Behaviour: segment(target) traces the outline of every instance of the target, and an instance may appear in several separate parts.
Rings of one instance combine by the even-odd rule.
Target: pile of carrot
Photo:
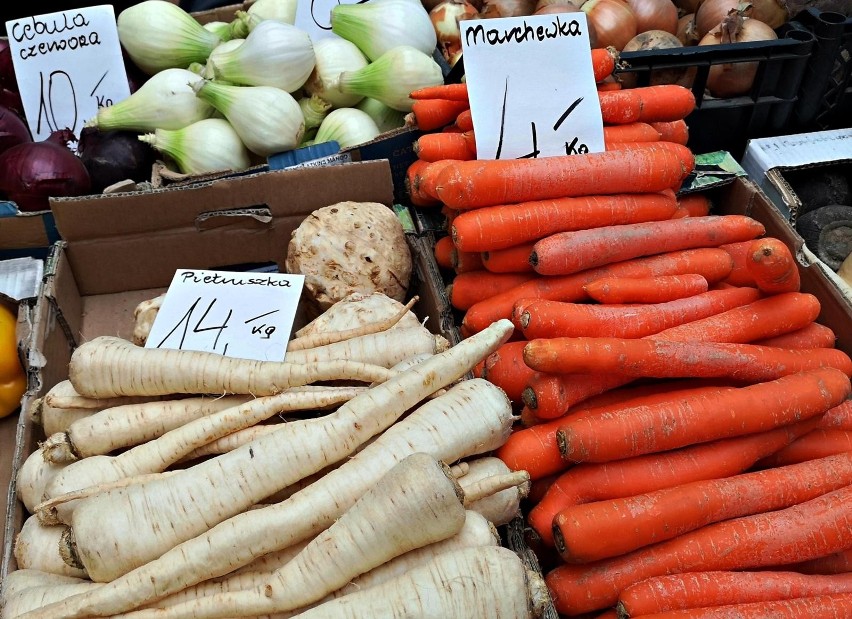
[[[684,133],[662,130],[661,121],[679,125],[692,109],[683,90],[670,86],[600,92],[608,152],[538,160],[478,161],[467,109],[440,132],[424,136],[423,157],[408,172],[413,203],[444,209],[450,233],[436,244],[436,260],[456,275],[447,288],[452,305],[463,313],[462,334],[468,338],[498,319],[511,318],[515,336],[477,366],[477,374],[504,389],[520,412],[521,422],[498,454],[513,470],[528,470],[533,481],[529,502],[529,541],[549,571],[546,580],[558,611],[565,616],[640,617],[832,617],[852,607],[852,512],[847,505],[852,496],[852,358],[835,347],[835,333],[817,321],[822,307],[815,296],[800,291],[799,267],[790,249],[750,216],[712,215],[710,200],[703,194],[675,195],[692,164]],[[452,86],[452,97],[464,101],[464,86]],[[447,151],[431,148],[446,141]]]

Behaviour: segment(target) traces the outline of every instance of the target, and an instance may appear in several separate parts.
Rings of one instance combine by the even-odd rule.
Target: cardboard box
[[[742,163],[749,176],[769,198],[783,219],[793,225],[802,203],[795,190],[797,179],[808,170],[829,166],[837,166],[848,170],[852,169],[852,127],[837,130],[754,140],[750,141]],[[800,259],[806,263],[814,265],[821,274],[837,291],[845,303],[852,309],[852,289],[835,272],[816,255],[816,248],[808,248],[795,229],[791,229],[796,244],[800,251]]]
[[[132,313],[137,304],[164,291],[177,268],[215,268],[270,262],[283,265],[291,233],[312,210],[343,200],[370,201],[393,205],[390,168],[386,160],[322,168],[307,168],[222,179],[198,185],[143,194],[123,194],[64,200],[55,206],[56,223],[65,240],[54,246],[46,263],[42,294],[26,319],[29,324],[26,340],[27,360],[32,376],[31,387],[23,401],[24,413],[15,429],[17,444],[12,463],[11,479],[42,436],[26,417],[34,399],[65,378],[72,349],[81,342],[103,333],[130,338],[133,321]],[[434,279],[428,263],[431,257],[417,236],[409,238],[415,264],[412,292],[421,297],[414,309],[434,333],[442,333],[442,309],[436,292],[441,286]],[[11,543],[25,516],[12,480],[10,484],[0,578],[15,568]],[[10,479],[2,479],[4,489]]]

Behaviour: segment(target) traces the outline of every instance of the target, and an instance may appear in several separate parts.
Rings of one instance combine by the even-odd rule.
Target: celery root
[[[190,351],[142,348],[120,338],[101,336],[83,344],[74,351],[69,368],[69,379],[76,390],[83,395],[94,398],[106,398],[118,396],[183,394],[230,394],[274,395],[288,388],[325,380],[353,380],[370,383],[387,380],[392,373],[385,368],[349,361],[333,361],[302,365],[283,362],[257,361],[224,357],[218,354]]]
[[[405,456],[418,451],[430,453],[436,458],[448,462],[492,450],[503,444],[511,431],[513,420],[511,405],[503,391],[480,378],[460,383],[442,396],[426,403],[378,437],[375,442],[339,467],[281,503],[238,515],[223,522],[195,539],[188,540],[154,560],[104,585],[97,590],[30,614],[27,618],[110,616],[136,608],[206,580],[227,574],[265,555],[313,537],[329,526],[388,470]],[[445,362],[434,363],[439,357],[468,350],[470,368],[483,357],[486,349],[498,345],[514,330],[510,322],[504,321],[485,331],[492,333],[489,347],[471,337],[449,351],[424,362],[416,369],[443,367]]]
[[[72,525],[76,552],[91,579],[106,583],[159,557],[175,546],[203,533],[277,491],[351,454],[358,445],[392,425],[405,411],[431,393],[462,376],[509,337],[514,328],[510,321],[502,319],[477,335],[348,401],[335,413],[319,419],[283,424],[281,430],[243,447],[183,471],[167,479],[106,492],[85,500],[74,510]],[[218,573],[201,573],[201,580],[227,573],[261,555],[300,541],[269,539],[271,547],[264,549],[252,544],[233,546],[234,533],[228,534],[226,555],[235,562]],[[161,570],[156,579],[137,590],[140,597],[163,596],[195,583],[177,584]],[[94,614],[87,606],[73,611],[70,597],[62,614],[69,618],[79,612]],[[313,505],[301,527],[317,522],[318,511]],[[438,455],[442,460],[453,460],[478,451],[469,445],[459,455],[449,458]],[[339,471],[374,448],[386,434],[335,472]],[[192,564],[200,568],[212,566],[190,552]],[[138,606],[143,600],[133,606],[97,611],[110,615]],[[271,508],[266,508],[240,514],[249,517]],[[395,463],[384,460],[382,474]],[[502,426],[495,433],[504,441],[505,430]],[[253,533],[251,525],[236,537]],[[318,532],[309,528],[302,539]],[[123,596],[122,604],[130,603],[130,596]],[[183,564],[183,577],[191,574]],[[223,560],[218,556],[212,565]],[[335,498],[332,508],[340,503]]]

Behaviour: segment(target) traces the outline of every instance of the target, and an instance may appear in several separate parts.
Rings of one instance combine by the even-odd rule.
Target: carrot
[[[839,593],[778,600],[731,604],[720,606],[656,613],[644,616],[648,619],[764,619],[768,617],[775,619],[799,619],[805,617],[812,619],[834,619],[848,616],[849,609],[852,604],[852,593]]]
[[[451,236],[443,236],[436,241],[434,247],[434,256],[439,267],[447,269],[453,269],[453,253],[455,249]]]
[[[757,286],[754,278],[747,266],[748,258],[748,252],[752,241],[742,241],[740,242],[724,244],[719,246],[730,254],[733,261],[733,268],[731,274],[726,278],[725,282],[736,286]]]
[[[529,513],[529,522],[547,544],[553,544],[552,523],[556,514],[570,506],[609,499],[626,497],[696,481],[725,477],[745,471],[761,458],[780,449],[814,427],[818,421],[810,420],[766,432],[685,447],[681,449],[606,463],[577,465],[564,473],[551,485],[544,497]]]
[[[417,206],[434,206],[440,204],[436,199],[420,192],[420,175],[430,163],[419,160],[415,160],[407,169],[405,181],[405,189],[412,203]]]
[[[529,259],[533,247],[533,243],[527,243],[503,249],[491,250],[484,251],[481,255],[483,264],[486,269],[492,272],[499,273],[532,273],[533,270],[530,264]]]
[[[409,96],[414,100],[433,99],[444,99],[454,101],[468,101],[468,97],[467,84],[462,83],[456,84],[445,84],[427,87],[422,88],[411,92]]]
[[[672,187],[681,182],[694,167],[694,157],[686,147],[669,143],[646,143],[632,149],[580,155],[534,159],[463,161],[447,166],[439,175],[436,194],[441,201],[454,208],[465,209],[509,203],[588,195],[652,192]]]
[[[530,258],[530,262],[538,273],[546,275],[564,275],[611,263],[648,255],[693,248],[717,246],[723,243],[752,239],[765,233],[764,226],[750,217],[733,215],[720,216],[694,217],[681,219],[610,226],[594,229],[558,233],[538,241]]]
[[[695,193],[678,197],[677,200],[678,207],[685,209],[691,217],[701,217],[709,215],[712,205],[708,197],[702,193]]]
[[[585,284],[605,276],[641,277],[672,274],[699,273],[709,281],[717,281],[726,275],[730,268],[730,259],[726,252],[709,248],[676,252],[632,260],[562,277],[539,277],[472,306],[465,315],[462,326],[470,333],[477,332],[498,319],[511,316],[514,303],[521,298],[539,298],[564,301],[579,301],[587,298],[584,288]]]
[[[535,277],[534,273],[494,273],[484,270],[458,274],[447,288],[447,294],[453,307],[460,310],[466,310],[476,303],[499,293],[505,290],[521,284]]]
[[[537,339],[524,346],[523,357],[525,364],[538,372],[559,373],[614,373],[635,377],[669,378],[692,377],[718,377],[753,383],[772,380],[794,373],[824,367],[833,367],[852,377],[852,360],[842,351],[835,349],[783,349],[745,344],[594,337],[569,337],[565,338]]]
[[[697,295],[708,291],[709,285],[706,279],[698,274],[684,274],[643,278],[604,278],[591,282],[585,286],[585,291],[592,299],[601,303],[613,304],[622,303],[660,303]]]
[[[469,108],[460,113],[456,119],[455,123],[458,128],[463,131],[472,131],[473,127],[472,114]]]
[[[575,198],[564,198],[482,208],[463,212],[453,222],[451,233],[458,246],[466,251],[484,251],[508,248],[525,242],[534,241],[553,233],[612,225],[668,219],[674,211],[675,203],[669,196],[653,194],[625,194],[609,196],[590,196]]]
[[[597,615],[595,619],[618,619],[618,615],[616,609],[610,609],[598,615]]]
[[[659,141],[661,137],[660,133],[649,124],[636,122],[622,125],[613,125],[604,127],[604,141],[608,148],[611,144],[620,143],[651,142]]]
[[[685,121],[681,119],[667,122],[651,122],[650,125],[661,134],[661,140],[687,145],[689,136],[688,127]]]
[[[598,92],[604,124],[623,124],[635,122],[669,122],[683,119],[695,109],[695,98],[691,90],[677,85],[656,85],[609,92]]]
[[[756,301],[760,295],[755,289],[737,288],[737,289],[709,291],[689,297],[661,303],[632,305],[600,305],[551,301],[542,299],[522,300],[514,307],[513,318],[517,316],[516,327],[520,328],[527,339],[562,337],[606,337],[636,338],[653,334],[674,326],[717,314]]]
[[[614,81],[605,81],[596,83],[596,88],[598,92],[615,91],[622,89],[622,85],[618,82],[613,80]]]
[[[463,252],[454,247],[451,253],[451,264],[456,273],[462,273],[483,270],[484,266],[481,254],[474,252]]]
[[[454,124],[450,125],[444,126],[441,130],[442,133],[455,133],[460,134],[465,132]]]
[[[766,430],[820,414],[843,401],[852,390],[847,376],[835,368],[820,368],[786,376],[774,380],[719,393],[716,397],[692,396],[674,404],[669,403],[625,409],[619,413],[567,420],[556,433],[561,456],[572,462],[601,462],[672,449],[698,442],[703,442]]]
[[[428,162],[419,160],[425,165],[417,170],[417,176],[415,179],[417,191],[422,198],[432,200],[439,204],[440,203],[435,192],[435,180],[439,171],[448,165],[452,160],[442,160],[434,162]],[[442,213],[446,214],[447,209],[443,206]]]
[[[852,431],[848,430],[825,428],[817,428],[789,445],[758,464],[762,467],[775,467],[806,462],[836,454],[852,451]]]
[[[618,594],[628,586],[649,577],[690,571],[731,570],[776,566],[819,557],[852,547],[852,513],[848,508],[852,495],[852,485],[782,510],[742,517],[714,524],[621,557],[582,566],[564,565],[549,573],[546,579],[558,612],[574,614],[608,607],[616,603]]]
[[[727,310],[717,314],[663,330],[646,338],[680,341],[691,341],[745,343],[799,329],[813,321],[820,312],[820,303],[813,295],[798,293],[784,293]],[[537,374],[523,394],[525,404],[536,411],[536,415],[543,418],[552,418],[560,416],[570,407],[591,396],[630,382],[630,377],[614,375],[589,374],[579,375],[559,375]]]
[[[836,335],[830,328],[815,322],[814,321],[801,329],[777,336],[756,341],[756,344],[767,346],[772,346],[784,348],[831,348],[835,346],[836,340]]]
[[[852,454],[841,454],[805,463],[717,479],[699,481],[634,496],[569,507],[559,512],[553,520],[554,536],[556,547],[563,559],[572,563],[584,563],[622,555],[642,547],[657,543],[722,520],[780,509],[803,502],[852,483]]]
[[[457,133],[431,133],[420,136],[414,143],[414,153],[421,161],[434,162],[445,159],[463,161],[471,160],[476,158],[475,149],[471,149],[471,141],[465,134]]]
[[[728,605],[734,603],[763,602],[837,593],[852,593],[852,574],[844,574],[837,576],[817,576],[800,574],[792,571],[776,572],[770,571],[750,572],[711,571],[653,577],[627,587],[619,596],[618,610],[625,617],[637,617],[674,610]]]
[[[607,48],[596,48],[591,51],[593,71],[595,82],[600,82],[604,80],[614,72],[617,60],[619,55],[617,50],[611,46]]]
[[[789,567],[799,572],[805,574],[842,574],[852,572],[852,548],[835,553],[808,561],[794,564]]]
[[[846,400],[846,401],[831,409],[822,416],[819,427],[825,429],[831,429],[852,430],[852,400]]]
[[[412,109],[418,128],[423,131],[432,131],[441,128],[454,122],[459,113],[469,108],[469,103],[466,101],[456,101],[445,99],[421,99],[414,101]]]
[[[520,402],[521,393],[533,371],[524,364],[522,354],[526,342],[520,341],[518,342],[509,342],[503,345],[485,359],[481,377],[501,388],[513,402]]]
[[[780,240],[769,237],[754,241],[749,247],[748,254],[747,268],[760,290],[771,295],[783,292],[797,292],[800,287],[800,280],[798,266],[788,247]]]

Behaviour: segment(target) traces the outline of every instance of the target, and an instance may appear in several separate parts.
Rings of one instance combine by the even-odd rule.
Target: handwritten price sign
[[[331,28],[331,11],[333,7],[342,4],[363,4],[368,0],[298,0],[295,22],[295,26],[309,34],[312,40],[316,41],[322,38],[336,37]]]
[[[197,270],[179,270],[175,274],[146,343],[146,347],[191,350],[217,353],[231,357],[259,360],[283,361],[305,276],[273,273],[240,273]]]
[[[128,97],[130,93],[120,48],[113,5],[103,5],[13,20],[6,23],[16,76],[27,120],[34,139],[38,141],[45,139],[52,131],[69,128],[78,136],[85,122],[95,116],[98,109]]]
[[[463,21],[461,27],[463,56],[479,159],[518,159],[604,151],[603,126],[591,61],[591,55],[585,13],[564,14]]]

